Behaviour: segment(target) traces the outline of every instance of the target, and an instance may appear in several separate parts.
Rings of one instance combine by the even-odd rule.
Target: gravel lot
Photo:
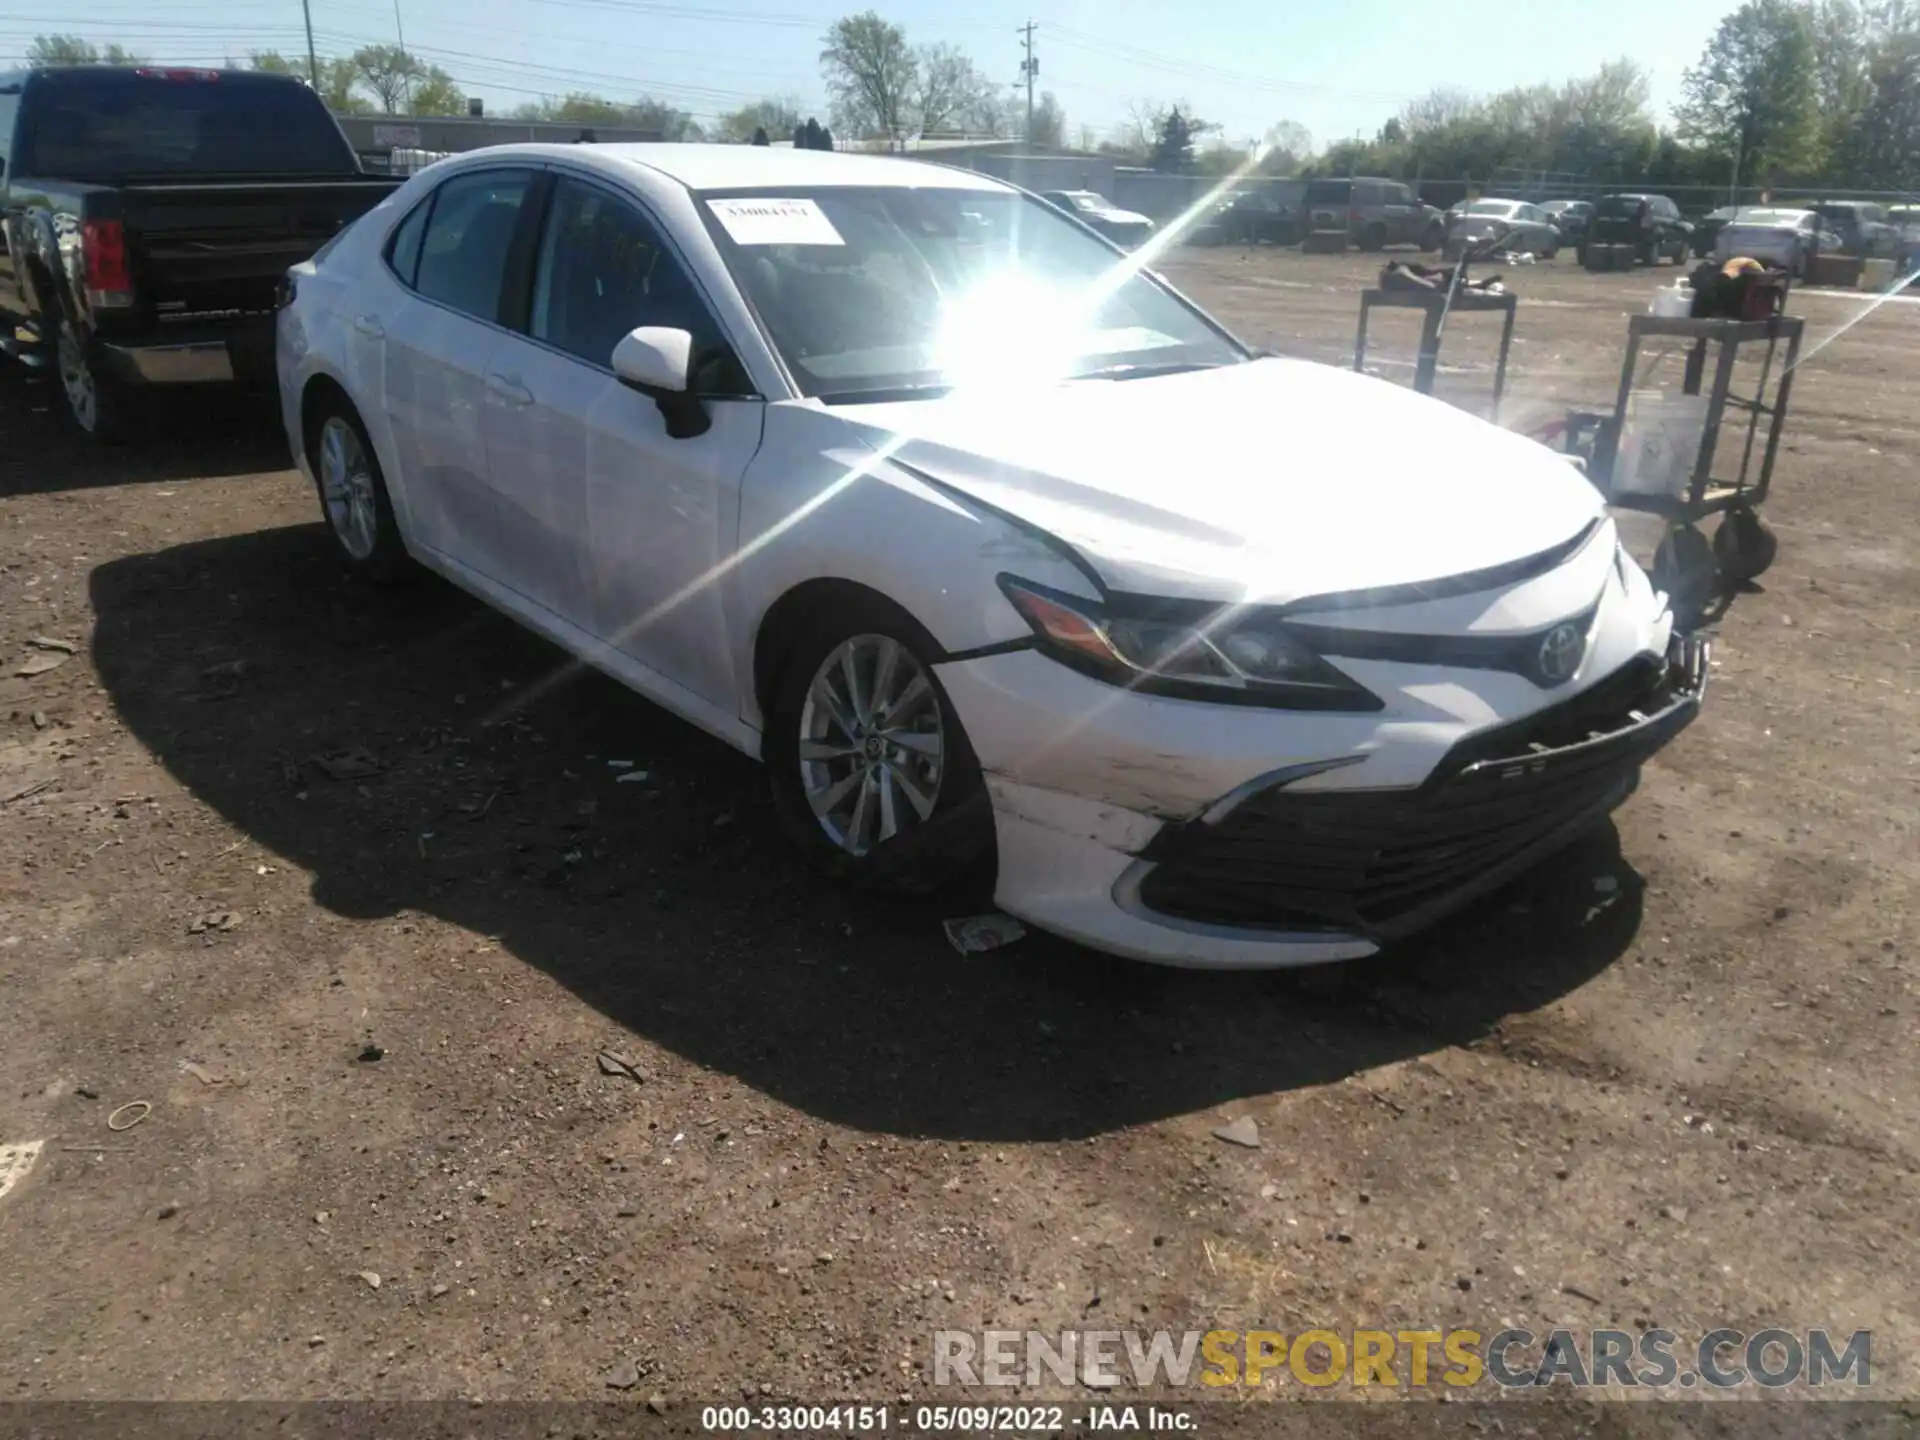
[[[269,416],[241,404],[173,406],[157,438],[122,453],[88,451],[62,432],[50,388],[7,370],[0,397],[0,1143],[46,1141],[32,1173],[0,1202],[0,1394],[21,1398],[607,1398],[610,1375],[676,1414],[716,1398],[928,1398],[935,1328],[1457,1326],[1873,1329],[1874,1393],[1920,1398],[1916,1167],[1920,604],[1920,306],[1890,303],[1804,366],[1771,507],[1781,560],[1726,610],[1707,712],[1654,766],[1615,826],[1396,956],[1307,977],[1186,975],[1117,963],[1037,935],[991,956],[957,957],[931,909],[886,907],[817,886],[788,859],[753,766],[435,583],[399,600],[345,586]],[[1584,276],[1569,261],[1508,272],[1522,296],[1508,415],[1611,399],[1628,312],[1644,307],[1649,275]],[[1335,362],[1347,357],[1367,259],[1228,249],[1180,254],[1166,271],[1252,342]],[[1442,393],[1481,394],[1495,325],[1463,316],[1449,334]],[[1415,320],[1375,322],[1383,373],[1406,378]],[[1353,485],[1375,464],[1420,465],[1387,435],[1354,436]],[[1858,307],[1812,294],[1794,303],[1820,338]],[[1226,1145],[1210,1132],[1243,1116],[1258,1122],[1259,1148]],[[139,1100],[152,1112],[116,1133],[108,1113]],[[602,1073],[602,1050],[629,1059],[643,1079]]]

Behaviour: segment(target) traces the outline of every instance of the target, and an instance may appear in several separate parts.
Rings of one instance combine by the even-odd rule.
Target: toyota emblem
[[[1546,685],[1558,685],[1572,678],[1579,667],[1584,654],[1586,638],[1581,628],[1574,623],[1568,622],[1553,627],[1542,638],[1536,658],[1536,667],[1539,678]]]

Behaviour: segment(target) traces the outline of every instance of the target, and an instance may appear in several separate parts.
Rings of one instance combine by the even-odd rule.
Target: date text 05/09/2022
[[[988,1405],[978,1404],[901,1406],[877,1405],[725,1405],[704,1407],[701,1412],[702,1430],[715,1433],[823,1434],[899,1433],[912,1435],[1009,1433],[1022,1435],[1071,1432],[1097,1433],[1135,1431],[1193,1434],[1199,1429],[1192,1411],[1145,1404],[1096,1404],[1084,1405]]]

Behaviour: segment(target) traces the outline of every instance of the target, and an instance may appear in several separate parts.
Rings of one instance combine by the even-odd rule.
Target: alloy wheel
[[[322,426],[319,441],[319,474],[321,494],[330,528],[347,553],[356,561],[365,561],[372,555],[378,536],[378,513],[372,468],[357,431],[343,416],[330,416]]]
[[[904,644],[888,635],[864,634],[848,639],[830,652],[815,672],[799,716],[798,758],[802,788],[817,822],[836,847],[856,858],[929,819],[938,803],[948,755],[940,699],[926,670]]]

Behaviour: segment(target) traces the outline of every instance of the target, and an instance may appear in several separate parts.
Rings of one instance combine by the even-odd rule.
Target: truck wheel
[[[1377,222],[1367,226],[1362,233],[1360,240],[1360,246],[1363,250],[1375,252],[1383,250],[1386,244],[1386,231],[1383,225]]]
[[[1445,239],[1445,227],[1438,222],[1434,222],[1423,232],[1421,247],[1424,252],[1431,253],[1441,250]]]
[[[380,584],[391,584],[407,576],[410,566],[377,457],[361,423],[344,396],[337,395],[322,402],[309,421],[305,446],[330,536],[349,571]]]
[[[53,322],[56,368],[68,417],[77,429],[97,444],[118,444],[128,436],[131,400],[124,387],[95,370],[80,338],[65,321]]]

